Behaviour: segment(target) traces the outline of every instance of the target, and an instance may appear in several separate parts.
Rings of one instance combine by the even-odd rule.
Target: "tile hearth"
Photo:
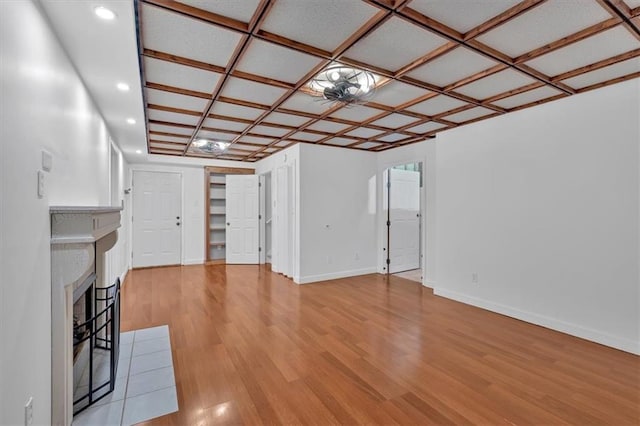
[[[119,425],[130,425],[174,412],[178,410],[177,397],[168,326],[167,325],[121,333],[120,354],[117,377],[114,391],[91,407],[74,417],[72,425],[77,426]]]

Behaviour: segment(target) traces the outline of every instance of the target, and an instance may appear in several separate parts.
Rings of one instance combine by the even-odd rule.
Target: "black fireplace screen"
[[[108,287],[96,287],[95,283],[88,288],[84,301],[89,318],[82,322],[75,322],[73,331],[74,341],[74,405],[73,410],[75,415],[112,392],[115,387],[119,351],[120,329],[120,282],[118,278],[115,283]]]

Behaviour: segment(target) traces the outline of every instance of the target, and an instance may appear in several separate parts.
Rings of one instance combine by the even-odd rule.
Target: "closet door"
[[[226,239],[226,264],[259,264],[259,177],[255,175],[227,175],[226,182]]]

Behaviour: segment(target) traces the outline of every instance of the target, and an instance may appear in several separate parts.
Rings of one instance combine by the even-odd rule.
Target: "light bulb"
[[[99,6],[94,9],[94,13],[99,17],[102,19],[107,20],[111,20],[115,19],[116,15],[114,12],[107,8],[103,6]]]
[[[206,139],[195,139],[192,144],[196,147],[202,147],[208,144],[210,142]]]
[[[340,77],[340,73],[336,71],[332,71],[330,75],[331,80],[335,81],[339,79]]]

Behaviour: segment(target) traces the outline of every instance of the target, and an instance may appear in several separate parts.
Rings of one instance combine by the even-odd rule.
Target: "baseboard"
[[[187,259],[182,262],[182,265],[191,265],[204,264],[204,259],[200,258],[202,259]]]
[[[294,276],[294,281],[298,284],[305,284],[323,281],[343,278],[362,275],[368,274],[372,274],[377,273],[377,267],[370,267],[356,270],[352,270],[335,272],[324,274],[295,277]]]
[[[426,280],[421,284],[424,286],[433,289],[435,289],[436,282],[432,281],[426,281]]]
[[[441,288],[434,288],[434,294],[440,296],[501,314],[550,329],[558,331],[577,337],[637,355],[640,355],[640,342],[618,337],[592,329],[534,313],[517,309],[494,302]]]

